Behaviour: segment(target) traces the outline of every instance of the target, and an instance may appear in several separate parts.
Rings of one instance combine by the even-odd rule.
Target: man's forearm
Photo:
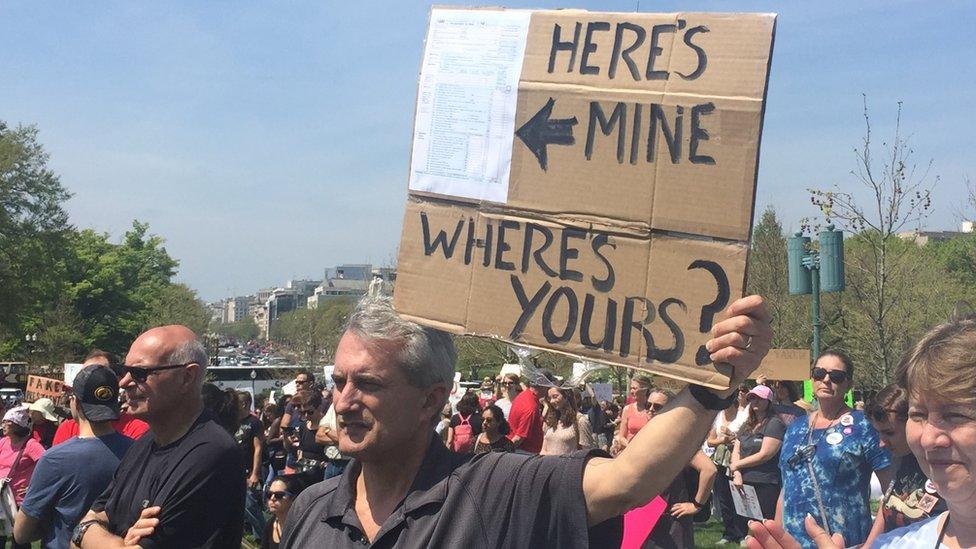
[[[686,388],[636,434],[615,460],[592,458],[584,470],[583,489],[587,505],[589,524],[593,525],[646,503],[666,488],[700,448],[717,412],[705,410]]]
[[[124,539],[114,535],[107,528],[107,515],[100,520],[104,521],[90,526],[82,539],[81,549],[124,548]],[[86,520],[93,520],[86,517],[82,522]],[[78,546],[71,545],[73,548]]]

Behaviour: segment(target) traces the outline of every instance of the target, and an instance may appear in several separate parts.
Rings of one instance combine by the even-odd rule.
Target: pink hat
[[[28,408],[25,406],[18,406],[7,411],[3,417],[3,421],[9,421],[20,426],[25,428],[29,426],[29,421]]]
[[[760,398],[767,400],[771,400],[772,394],[772,390],[768,387],[764,385],[757,385],[750,391],[749,391],[748,395],[754,395]]]

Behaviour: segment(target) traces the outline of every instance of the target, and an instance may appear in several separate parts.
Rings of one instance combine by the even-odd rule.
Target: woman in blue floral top
[[[849,545],[861,544],[869,535],[872,525],[869,503],[871,473],[876,472],[883,486],[888,486],[891,474],[891,455],[879,442],[879,436],[862,412],[849,410],[843,397],[853,384],[853,364],[847,356],[838,351],[827,351],[820,357],[812,371],[813,389],[819,404],[819,410],[791,424],[784,437],[780,459],[780,468],[783,484],[777,515],[785,530],[807,548],[816,547],[805,533],[803,521],[809,513],[821,524],[828,523],[830,533],[841,533]]]

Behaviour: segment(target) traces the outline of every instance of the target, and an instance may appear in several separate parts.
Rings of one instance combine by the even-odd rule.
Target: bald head
[[[180,325],[167,325],[149,329],[134,340],[126,359],[126,365],[138,365],[135,363],[148,357],[153,357],[158,364],[175,364],[196,363],[199,367],[194,371],[198,372],[197,381],[201,386],[204,381],[206,368],[209,360],[205,347],[194,332],[186,326]]]

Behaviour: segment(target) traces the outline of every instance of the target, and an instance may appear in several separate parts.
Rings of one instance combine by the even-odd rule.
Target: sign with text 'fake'
[[[396,306],[402,316],[455,333],[486,336],[718,387],[728,386],[727,372],[711,363],[703,346],[710,329],[730,302],[742,294],[753,211],[760,139],[775,21],[770,14],[624,14],[577,11],[471,10],[437,8],[431,13],[418,92],[407,204],[399,255]]]

